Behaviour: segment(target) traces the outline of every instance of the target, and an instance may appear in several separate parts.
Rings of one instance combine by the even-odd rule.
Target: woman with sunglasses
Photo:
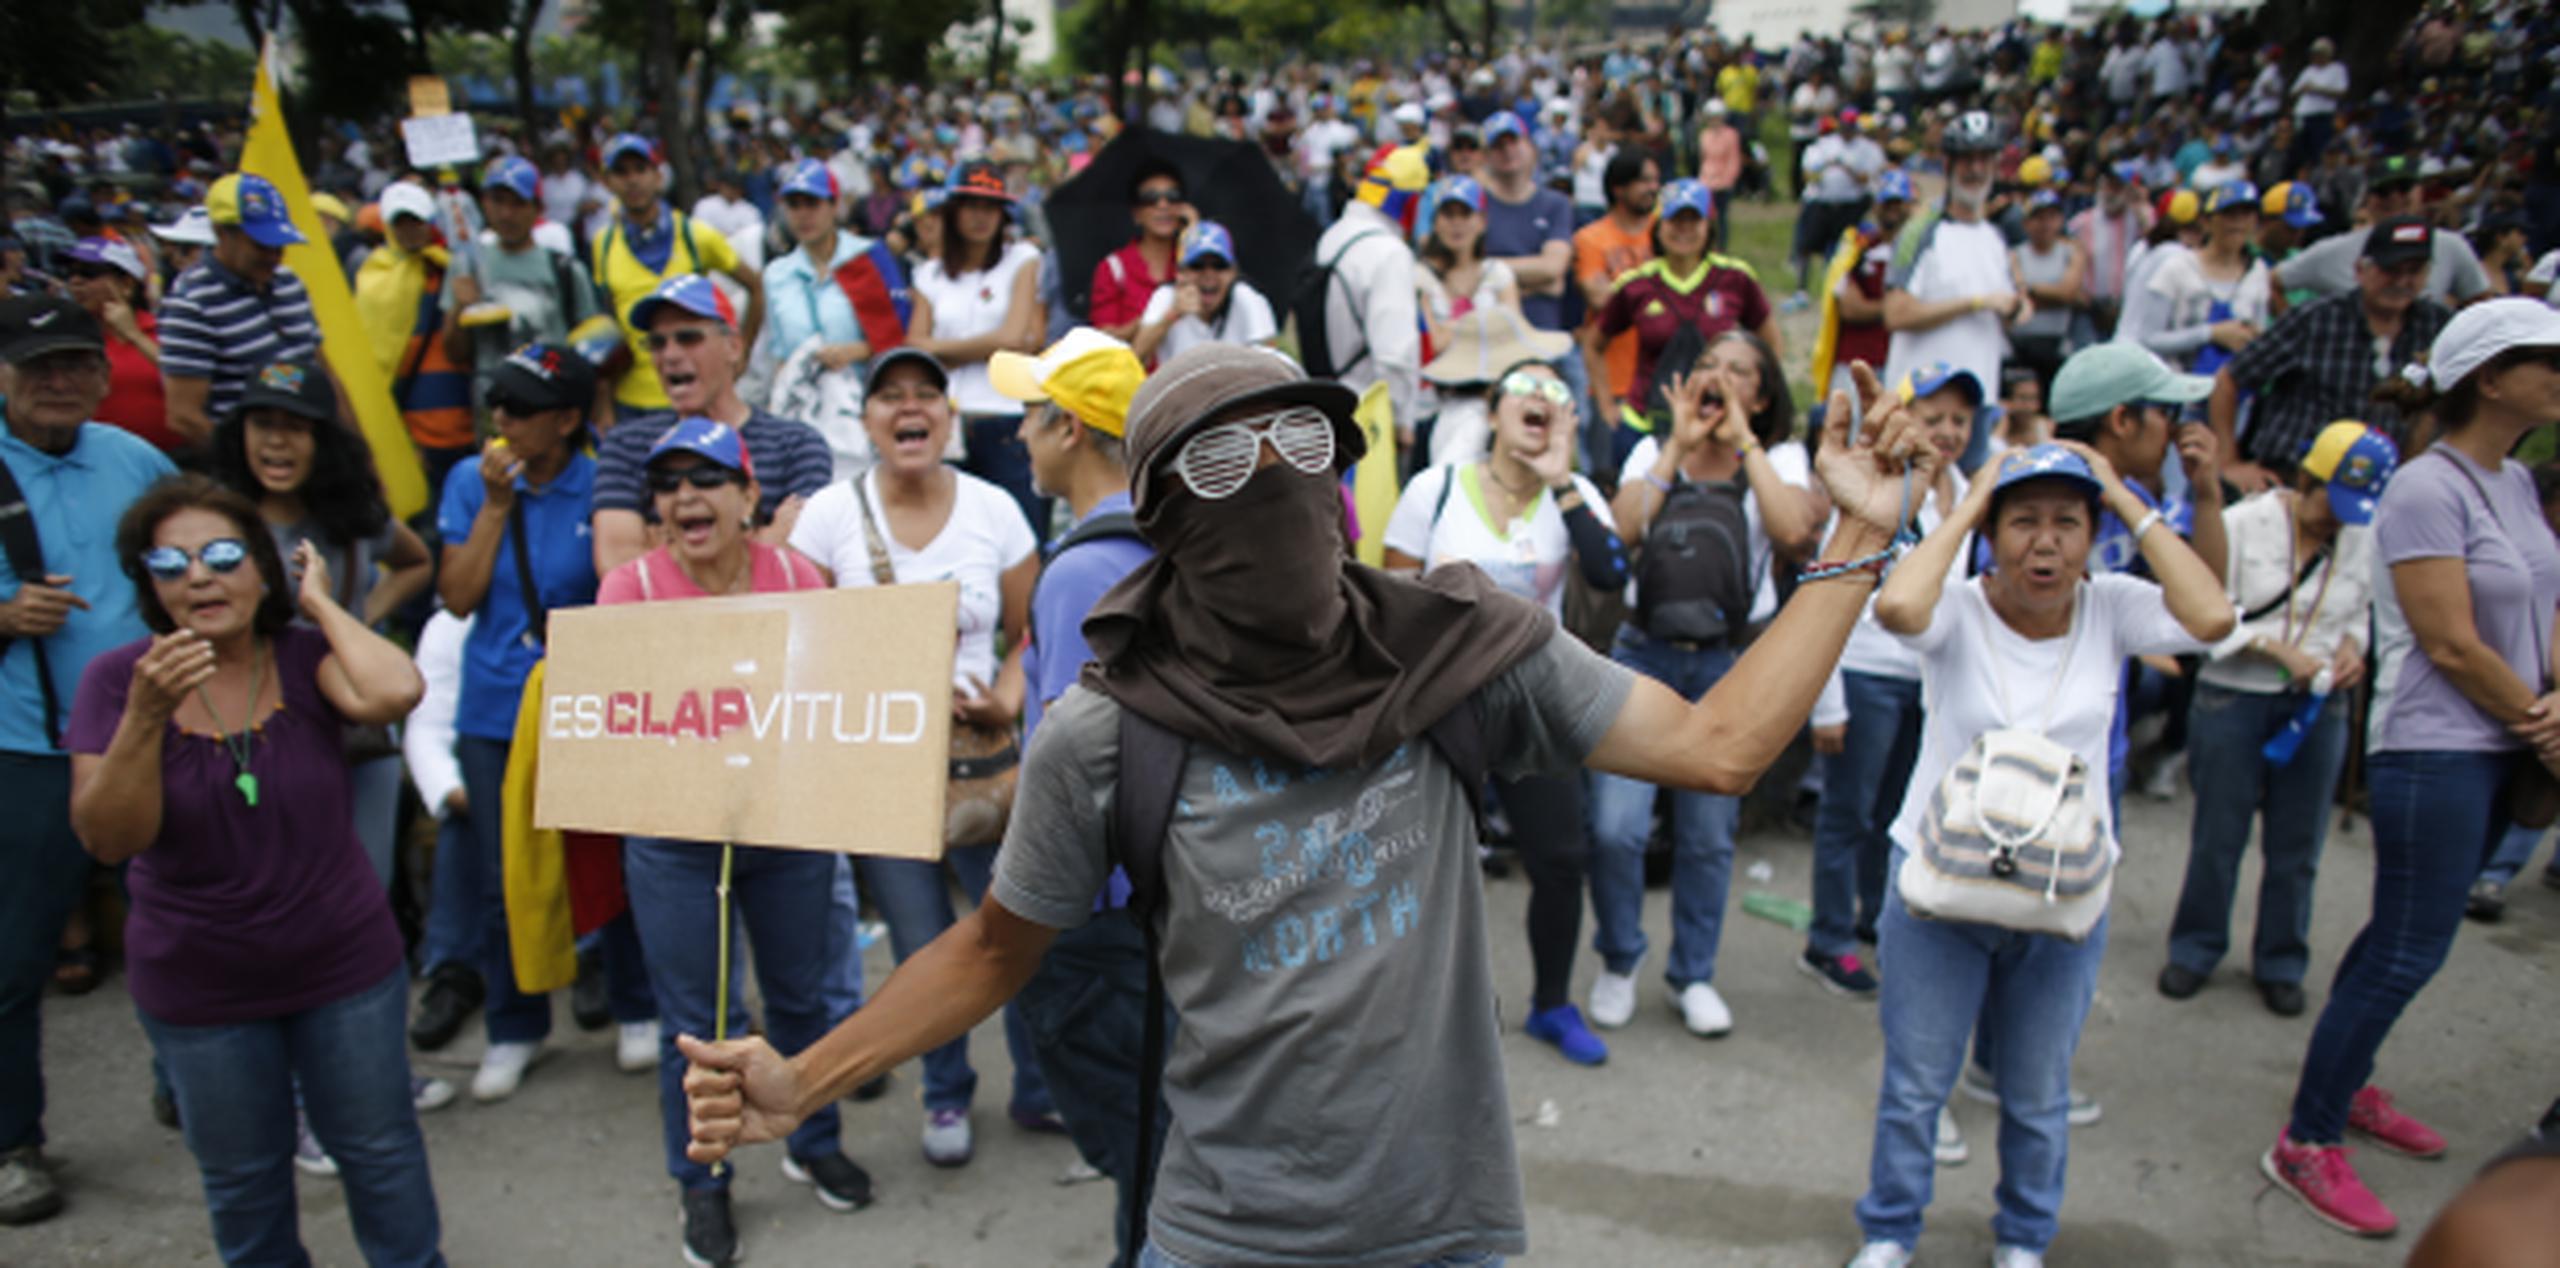
[[[1036,354],[1047,324],[1037,293],[1042,251],[1032,243],[1010,238],[1014,199],[994,166],[973,160],[954,171],[941,210],[940,250],[914,273],[908,343],[950,368],[950,403],[962,416],[966,471],[1004,489],[1017,502],[1039,541],[1046,541],[1050,502],[1033,487],[1028,456],[1018,439],[1021,406],[994,389],[985,362],[999,349]]]
[[[935,358],[911,344],[874,356],[863,421],[879,460],[863,477],[831,485],[812,498],[792,531],[790,546],[829,569],[838,587],[952,581],[960,585],[953,713],[956,724],[1010,731],[1020,718],[1027,689],[1023,660],[1030,596],[1040,566],[1036,543],[1018,505],[1000,487],[940,461],[955,420],[951,391],[956,379]],[[859,888],[889,924],[893,954],[901,963],[955,923],[943,866],[910,860],[864,857],[855,861]],[[977,1084],[964,1036],[925,1055],[923,1152],[929,1163],[952,1168],[969,1162],[975,1145],[969,1113]],[[1015,1075],[1008,1110],[1015,1123],[1039,1131],[1062,1131],[1040,1076],[1030,1033],[1010,1006],[1004,1023]],[[951,842],[943,858],[972,902],[981,901],[993,872],[997,839]]]
[[[728,1197],[732,1172],[716,1174],[684,1157],[688,1117],[680,1085],[686,1064],[673,1045],[673,1034],[712,1034],[717,991],[721,851],[717,844],[633,836],[623,844],[623,875],[666,1036],[657,1064],[667,1170],[680,1187],[685,1256],[695,1263],[728,1264],[742,1253]],[[738,430],[698,415],[680,420],[652,446],[645,476],[666,543],[617,568],[602,581],[596,602],[612,604],[821,589],[831,584],[823,570],[794,550],[754,541],[753,518],[759,495],[751,455]],[[804,1048],[851,1012],[830,1006],[830,951],[853,945],[852,915],[832,902],[839,856],[805,850],[744,847],[736,849],[729,885],[751,944],[767,1035],[785,1052]],[[812,1185],[820,1202],[835,1211],[851,1211],[871,1202],[871,1177],[842,1153],[833,1105],[812,1114],[792,1135],[782,1167],[786,1177]],[[732,992],[726,1031],[745,1034],[749,1023],[741,994]]]
[[[147,293],[148,266],[133,246],[110,238],[82,238],[65,254],[63,263],[72,298],[94,317],[105,331],[110,387],[93,418],[133,432],[168,454],[185,448],[185,441],[167,424],[167,406],[159,366],[160,354],[156,323]]]
[[[210,479],[189,475],[162,482],[125,511],[116,542],[151,636],[90,662],[69,720],[73,823],[89,852],[108,864],[130,862],[127,951],[132,993],[146,1033],[170,1080],[186,1141],[200,1168],[217,1252],[226,1263],[306,1263],[295,1223],[296,1088],[320,1142],[337,1163],[359,1247],[370,1265],[440,1265],[438,1212],[415,1110],[404,1030],[407,977],[400,934],[356,834],[342,735],[347,726],[396,723],[419,701],[424,685],[407,655],[337,603],[325,554],[305,541],[289,575],[255,504]]]
[[[1752,629],[1777,614],[1776,561],[1808,558],[1829,508],[1812,485],[1812,459],[1793,433],[1792,402],[1772,349],[1755,336],[1734,331],[1714,340],[1691,369],[1666,375],[1669,424],[1638,443],[1622,467],[1613,515],[1634,560],[1628,619],[1617,634],[1612,657],[1697,700],[1733,666]],[[1688,1030],[1705,1038],[1730,1033],[1732,1016],[1713,983],[1741,802],[1732,796],[1682,791],[1673,798],[1673,937],[1665,975]],[[1591,886],[1603,970],[1591,991],[1591,1021],[1610,1028],[1628,1025],[1636,1005],[1635,971],[1648,946],[1642,927],[1644,854],[1658,788],[1623,776],[1594,774],[1591,793],[1594,840]]]
[[[1496,385],[1490,454],[1481,461],[1431,468],[1411,481],[1385,531],[1387,568],[1417,573],[1452,563],[1472,563],[1508,592],[1544,605],[1561,622],[1567,567],[1576,567],[1591,587],[1605,593],[1626,583],[1625,548],[1601,513],[1606,503],[1596,485],[1572,471],[1578,420],[1574,393],[1550,364],[1529,360],[1506,371]],[[1608,1051],[1570,1000],[1572,965],[1581,925],[1587,848],[1582,778],[1570,774],[1494,780],[1498,799],[1507,812],[1531,888],[1527,922],[1535,979],[1525,1030],[1579,1065],[1601,1065]]]

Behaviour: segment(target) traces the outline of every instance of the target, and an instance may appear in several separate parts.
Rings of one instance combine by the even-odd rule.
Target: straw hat
[[[1423,378],[1436,384],[1454,386],[1490,383],[1514,366],[1527,361],[1553,362],[1572,349],[1572,337],[1565,333],[1533,328],[1519,311],[1499,305],[1485,305],[1456,320],[1446,331],[1446,347],[1423,368]]]

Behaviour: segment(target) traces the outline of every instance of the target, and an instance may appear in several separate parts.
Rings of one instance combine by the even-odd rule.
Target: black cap
[[[2362,257],[2386,268],[2414,261],[2432,259],[2434,229],[2426,220],[2416,217],[2399,217],[2377,223],[2370,230],[2363,246]]]
[[[487,395],[492,406],[507,408],[512,412],[535,413],[568,408],[589,409],[596,393],[597,375],[594,365],[572,348],[539,342],[521,346],[504,359],[490,374]]]
[[[2376,160],[2368,167],[2367,180],[2369,189],[2415,184],[2419,178],[2419,166],[2405,155],[2391,155]]]
[[[103,335],[97,321],[74,300],[46,295],[26,295],[0,300],[0,360],[15,364],[58,351],[81,350],[104,353]]]
[[[870,359],[864,375],[866,382],[875,383],[881,381],[889,368],[902,363],[913,363],[922,366],[938,390],[948,391],[949,385],[949,372],[936,356],[912,345],[903,345],[878,353]]]
[[[325,370],[312,360],[285,360],[268,364],[248,380],[235,409],[240,413],[262,408],[279,410],[317,422],[337,421],[337,402],[334,388]]]

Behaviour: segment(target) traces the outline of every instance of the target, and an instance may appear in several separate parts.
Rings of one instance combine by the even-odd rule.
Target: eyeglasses
[[[228,574],[237,570],[249,557],[249,547],[242,539],[225,537],[206,542],[193,556],[183,548],[172,546],[155,547],[142,553],[141,561],[151,576],[162,581],[177,581],[188,575],[192,562],[199,560],[214,574]]]
[[[671,332],[649,332],[644,337],[645,346],[653,353],[662,351],[671,343],[689,349],[699,347],[711,337],[713,332],[705,326],[688,326],[679,328]]]
[[[1259,420],[1245,420],[1210,427],[1194,435],[1176,456],[1173,470],[1196,497],[1209,501],[1222,500],[1237,493],[1255,473],[1262,443],[1267,439],[1276,454],[1292,468],[1311,475],[1329,470],[1334,462],[1336,445],[1333,422],[1314,408],[1294,407]]]
[[[1570,387],[1559,379],[1524,371],[1514,371],[1503,378],[1498,385],[1503,396],[1539,396],[1560,407],[1571,406],[1573,397]]]
[[[697,490],[713,490],[734,482],[743,483],[743,474],[716,465],[696,465],[678,469],[652,468],[646,474],[647,484],[653,493],[661,495],[672,493],[688,482]]]
[[[1183,193],[1178,190],[1159,190],[1140,191],[1135,200],[1136,205],[1144,207],[1175,205],[1185,201]]]

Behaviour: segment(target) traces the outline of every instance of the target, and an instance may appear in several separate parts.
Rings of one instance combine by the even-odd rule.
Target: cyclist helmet
[[[1962,113],[1947,124],[1943,136],[1942,148],[1949,154],[1996,153],[2003,145],[2000,128],[1987,111],[1974,110]]]

